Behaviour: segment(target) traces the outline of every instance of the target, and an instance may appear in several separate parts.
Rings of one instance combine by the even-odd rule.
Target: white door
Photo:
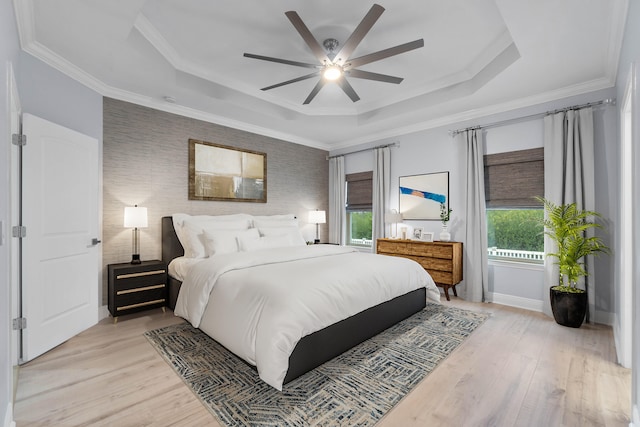
[[[94,240],[99,238],[98,221],[98,185],[99,179],[98,140],[28,114],[23,114],[23,133],[28,138],[23,150],[22,224],[26,229],[26,236],[22,240],[22,304],[26,327],[23,331],[23,362],[29,361],[97,323],[99,316],[98,297],[99,251]]]

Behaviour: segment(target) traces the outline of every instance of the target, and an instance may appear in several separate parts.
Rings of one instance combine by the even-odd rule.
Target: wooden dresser
[[[456,297],[457,293],[455,286],[463,279],[462,261],[463,251],[462,242],[426,242],[409,240],[393,239],[378,239],[377,242],[376,252],[379,254],[402,257],[411,259],[419,263],[430,274],[437,285],[443,288],[447,300],[450,300],[448,291],[451,287]]]

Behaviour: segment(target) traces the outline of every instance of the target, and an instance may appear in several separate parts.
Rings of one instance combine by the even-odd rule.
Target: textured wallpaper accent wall
[[[315,209],[328,210],[328,164],[326,151],[284,141],[104,97],[103,169],[104,181],[103,193],[103,282],[102,303],[106,304],[107,287],[106,264],[131,261],[132,245],[131,230],[123,227],[124,207],[137,204],[148,208],[149,227],[140,231],[140,251],[142,260],[161,259],[161,217],[175,213],[204,214],[216,215],[242,212],[259,215],[293,213],[297,215],[305,238],[312,241],[315,236],[315,225],[307,224],[307,211]],[[188,200],[188,142],[190,138],[267,153],[268,203],[204,201]],[[328,227],[320,225],[320,238],[326,241]]]

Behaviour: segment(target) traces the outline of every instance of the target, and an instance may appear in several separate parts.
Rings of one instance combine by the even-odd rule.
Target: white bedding
[[[260,378],[280,391],[288,368],[289,356],[301,338],[376,305],[422,287],[427,287],[427,300],[439,302],[440,294],[432,279],[420,265],[408,259],[362,253],[349,248],[331,245],[313,245],[251,252],[241,252],[218,255],[192,265],[182,285],[174,313],[188,320],[193,326],[198,327],[235,354],[257,367]]]

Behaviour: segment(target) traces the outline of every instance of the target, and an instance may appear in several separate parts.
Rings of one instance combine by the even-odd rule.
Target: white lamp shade
[[[148,227],[147,211],[147,207],[125,207],[124,216],[124,227],[131,228],[144,228]]]
[[[387,212],[385,216],[385,222],[389,224],[393,224],[402,222],[403,218],[401,213],[395,212]]]
[[[314,211],[309,211],[309,215],[308,219],[309,223],[317,224],[321,224],[326,223],[326,216],[325,211],[316,210]]]

